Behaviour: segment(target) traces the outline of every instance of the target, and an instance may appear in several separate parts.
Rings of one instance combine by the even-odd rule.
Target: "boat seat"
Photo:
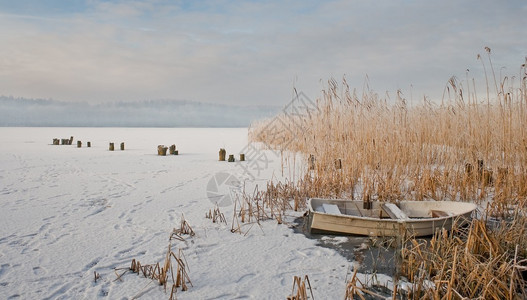
[[[381,206],[384,211],[385,212],[391,217],[389,218],[400,220],[408,220],[410,219],[408,215],[401,210],[398,206],[393,203],[385,203],[381,205]]]
[[[341,213],[337,205],[333,204],[327,204],[326,203],[322,204],[325,213],[337,215],[340,215]]]

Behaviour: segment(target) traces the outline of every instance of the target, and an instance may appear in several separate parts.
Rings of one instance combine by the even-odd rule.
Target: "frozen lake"
[[[256,184],[263,188],[268,180],[292,176],[292,170],[281,168],[280,159],[273,152],[248,147],[247,129],[175,128],[0,128],[1,145],[0,152],[0,299],[97,299],[168,299],[170,293],[149,279],[127,272],[119,281],[114,269],[128,268],[133,258],[144,264],[163,263],[172,229],[179,226],[182,213],[196,234],[182,241],[172,240],[172,250],[182,249],[186,259],[192,284],[188,291],[177,290],[177,299],[283,299],[291,293],[294,276],[309,276],[316,298],[343,298],[351,264],[334,250],[317,246],[316,241],[294,231],[287,225],[279,225],[274,221],[263,222],[261,228],[256,225],[244,235],[230,232],[233,216],[233,194],[245,186],[250,193]],[[214,205],[216,197],[223,200],[221,209],[227,220],[227,225],[214,223],[204,216]],[[219,148],[225,148],[228,154],[246,153],[247,161],[231,163],[218,161]],[[158,144],[177,145],[179,156],[157,156]],[[73,145],[52,145],[53,138],[67,138],[74,136]],[[108,151],[109,142],[115,142],[115,151]],[[118,150],[120,142],[125,142],[125,151]],[[291,213],[290,221],[302,214]],[[82,141],[82,148],[77,148],[76,140]],[[94,272],[101,275],[95,283]],[[93,145],[89,148],[85,147],[88,140]]]

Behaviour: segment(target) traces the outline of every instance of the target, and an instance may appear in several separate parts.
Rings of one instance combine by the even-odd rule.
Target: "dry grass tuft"
[[[223,223],[227,224],[227,222],[224,215],[220,210],[218,206],[216,205],[213,211],[209,210],[205,217],[212,220],[213,223]]]
[[[169,243],[167,251],[165,255],[165,259],[162,265],[159,263],[142,265],[139,260],[133,259],[129,268],[123,268],[115,269],[115,273],[117,277],[114,281],[122,281],[122,276],[129,271],[135,273],[151,280],[149,283],[155,282],[164,287],[166,293],[167,289],[167,286],[170,286],[170,295],[169,299],[176,299],[176,294],[178,287],[183,291],[188,290],[188,284],[192,285],[189,275],[188,276],[189,270],[184,254],[180,248],[177,253],[173,252],[171,243]],[[184,241],[182,235],[187,235],[194,236],[194,232],[182,214],[180,229],[175,228],[171,234],[169,240],[175,239],[180,241]],[[137,299],[144,291],[145,287],[131,299]],[[95,280],[98,280],[98,274],[95,272]],[[117,271],[124,270],[120,275]]]
[[[306,274],[303,279],[301,277],[295,276],[294,276],[292,292],[290,296],[287,297],[288,300],[305,300],[309,299],[309,295],[311,295],[311,299],[315,299],[314,298],[309,278]],[[309,289],[309,293],[308,295],[308,291]]]
[[[231,232],[238,233],[246,235],[256,223],[261,228],[260,221],[272,219],[264,197],[267,193],[264,191],[259,191],[259,188],[257,184],[252,194],[247,193],[244,188],[242,193],[236,195],[233,208],[233,219],[231,228]],[[244,227],[249,227],[245,232]]]
[[[187,221],[185,219],[183,214],[181,218],[181,223],[179,228],[174,228],[170,236],[169,240],[175,239],[178,240],[182,241],[184,240],[183,235],[187,235],[194,236],[195,234],[193,230]]]
[[[166,292],[168,286],[170,285],[170,295],[169,299],[176,299],[176,294],[178,287],[183,291],[188,290],[188,284],[192,285],[189,275],[188,276],[189,269],[187,265],[186,260],[181,249],[176,253],[173,252],[170,243],[162,267],[159,263],[142,265],[138,260],[133,259],[128,270],[126,270],[121,274],[118,274],[117,271],[123,269],[116,269],[117,278],[115,279],[122,281],[122,276],[129,270],[151,280],[151,282],[156,282],[160,285],[163,286]],[[133,299],[134,299],[144,291],[140,291]]]
[[[363,300],[365,299],[364,294],[374,297],[376,299],[386,299],[386,297],[378,294],[367,289],[365,284],[361,282],[357,276],[358,269],[355,269],[351,279],[347,282],[346,287],[345,300],[350,300],[359,298]]]

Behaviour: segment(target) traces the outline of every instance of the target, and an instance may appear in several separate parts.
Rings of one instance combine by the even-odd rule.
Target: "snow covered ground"
[[[282,178],[280,159],[272,152],[247,148],[247,129],[117,128],[0,128],[0,299],[133,299],[168,299],[171,292],[142,276],[128,272],[118,280],[115,269],[128,268],[133,258],[144,264],[163,263],[173,228],[179,227],[182,213],[196,234],[192,237],[186,236],[184,241],[172,240],[173,251],[183,250],[190,271],[189,275],[193,286],[186,291],[177,290],[177,299],[283,299],[291,293],[294,276],[308,276],[317,299],[343,299],[352,264],[334,250],[317,246],[316,241],[294,231],[287,225],[279,225],[274,221],[263,222],[261,230],[256,224],[246,235],[230,232],[233,212],[232,198],[224,197],[221,209],[229,224],[214,223],[204,215],[214,207],[213,198],[237,189],[229,182],[222,182],[225,178],[236,179],[250,191],[257,183],[261,188],[270,178]],[[248,162],[218,162],[218,148],[226,148],[228,154],[246,153]],[[157,156],[158,144],[176,144],[180,156]],[[74,136],[73,146],[51,145],[53,138],[67,138]],[[108,142],[115,142],[115,152],[108,151]],[[294,173],[286,168],[282,172],[289,177]],[[120,142],[125,142],[125,151],[118,150]],[[82,148],[75,147],[77,139],[83,142]],[[95,283],[94,272],[101,275]],[[90,140],[92,148],[85,146]]]

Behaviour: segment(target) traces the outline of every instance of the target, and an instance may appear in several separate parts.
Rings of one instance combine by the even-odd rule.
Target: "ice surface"
[[[128,272],[118,281],[114,268],[129,268],[133,258],[144,264],[163,262],[172,229],[178,227],[182,214],[197,234],[182,241],[172,240],[173,250],[182,249],[190,269],[189,275],[193,285],[188,291],[177,291],[177,299],[216,299],[220,298],[283,299],[290,294],[294,276],[308,275],[317,299],[340,299],[344,297],[346,280],[352,264],[332,249],[316,246],[316,241],[294,232],[287,224],[279,225],[274,221],[263,222],[261,228],[256,225],[245,235],[230,232],[233,212],[232,198],[225,197],[220,209],[225,215],[228,225],[213,222],[204,215],[215,206],[210,195],[220,195],[242,189],[244,184],[249,191],[258,183],[261,188],[271,178],[278,179],[295,174],[286,162],[283,172],[278,157],[271,151],[252,150],[259,156],[248,154],[246,129],[90,128],[0,128],[1,143],[0,152],[0,298],[41,299],[132,299],[168,299],[169,292],[144,277]],[[218,162],[218,150],[225,147],[228,154],[246,153],[247,163]],[[157,156],[158,144],[176,144],[179,156]],[[53,138],[67,138],[75,136],[72,146],[51,146]],[[126,151],[108,151],[109,142],[126,144]],[[76,148],[77,139],[83,142],[83,148]],[[101,275],[94,283],[94,272]],[[254,168],[258,157],[260,170]],[[92,148],[84,147],[90,140]],[[268,161],[262,161],[264,153]],[[292,225],[293,214],[289,219]]]

